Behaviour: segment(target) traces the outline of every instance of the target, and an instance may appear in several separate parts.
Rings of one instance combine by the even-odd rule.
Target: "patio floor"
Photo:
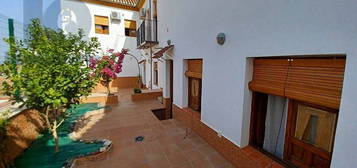
[[[229,162],[214,149],[210,146],[200,137],[181,123],[175,119],[159,121],[150,110],[164,107],[156,100],[132,102],[130,96],[132,89],[120,90],[119,97],[119,104],[103,114],[100,114],[89,117],[88,122],[90,126],[86,130],[81,139],[100,139],[105,138],[113,141],[113,148],[105,157],[100,159],[91,161],[79,162],[77,168],[233,168],[234,166]],[[145,136],[144,142],[135,142],[136,136]]]

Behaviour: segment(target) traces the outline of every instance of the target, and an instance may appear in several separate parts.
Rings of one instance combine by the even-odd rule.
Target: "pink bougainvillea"
[[[115,79],[117,76],[116,75],[110,68],[106,67],[104,69],[103,68],[101,72],[104,76],[105,75],[113,79]]]
[[[89,66],[90,69],[95,69],[96,68],[97,60],[92,57],[91,56],[89,63],[90,61]]]
[[[114,51],[114,49],[110,49],[109,48],[108,53],[113,53]]]
[[[126,54],[128,54],[128,50],[124,49],[123,48],[121,52],[116,52],[115,53],[113,49],[109,49],[111,50],[108,50],[109,55],[102,56],[100,59],[96,59],[92,57],[90,59],[89,64],[89,68],[93,70],[93,71],[92,75],[100,78],[100,83],[107,87],[108,93],[109,95],[110,93],[109,85],[112,80],[116,78],[119,73],[122,72],[122,64]]]

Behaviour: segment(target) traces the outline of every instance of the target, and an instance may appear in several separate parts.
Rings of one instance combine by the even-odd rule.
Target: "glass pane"
[[[312,115],[309,120],[308,125],[305,131],[302,139],[305,141],[306,141],[311,144],[315,144],[316,143],[316,139],[317,125],[318,117],[314,115]]]
[[[296,126],[295,133],[295,138],[296,138],[310,144],[314,145],[314,146],[325,150],[331,152],[332,143],[334,138],[335,127],[336,119],[336,114],[324,110],[299,104],[298,107]]]

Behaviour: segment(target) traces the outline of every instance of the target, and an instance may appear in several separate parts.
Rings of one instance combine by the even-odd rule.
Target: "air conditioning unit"
[[[145,19],[146,17],[146,9],[145,8],[141,8],[139,12],[140,19]]]
[[[120,12],[118,12],[112,11],[110,17],[111,15],[111,20],[116,20],[120,21],[122,18],[122,16]]]

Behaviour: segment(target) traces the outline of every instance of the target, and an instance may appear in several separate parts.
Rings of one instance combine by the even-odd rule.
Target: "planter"
[[[4,142],[0,142],[5,144],[5,146],[10,147],[6,152],[4,156],[5,160],[9,163],[13,162],[16,158],[22,154],[37,138],[40,133],[44,128],[45,123],[38,112],[39,111],[26,109],[9,118],[10,122],[6,127],[7,133],[7,138]]]
[[[87,97],[82,99],[83,103],[98,103],[103,106],[108,105],[117,105],[119,101],[117,95],[108,95],[105,93],[93,93],[93,94]]]
[[[162,97],[162,90],[142,90],[142,93],[133,93],[131,96],[131,100],[134,101],[149,100],[153,99],[152,100],[159,98],[157,97]]]
[[[84,161],[85,162],[90,161],[101,160],[105,159],[108,153],[112,148],[112,141],[105,139],[101,139],[103,140],[91,141],[86,141],[82,140],[81,142],[90,143],[103,143],[103,147],[99,149],[99,151],[91,153],[91,154],[80,156],[71,159],[67,161],[63,167],[64,168],[74,168],[79,165],[82,165]]]
[[[110,89],[112,93],[115,93],[120,91],[120,89],[131,88],[139,87],[138,86],[139,77],[119,77],[115,79],[110,83]],[[95,88],[94,88],[92,92],[94,93],[101,92],[107,92],[107,88],[101,84],[99,82]]]

